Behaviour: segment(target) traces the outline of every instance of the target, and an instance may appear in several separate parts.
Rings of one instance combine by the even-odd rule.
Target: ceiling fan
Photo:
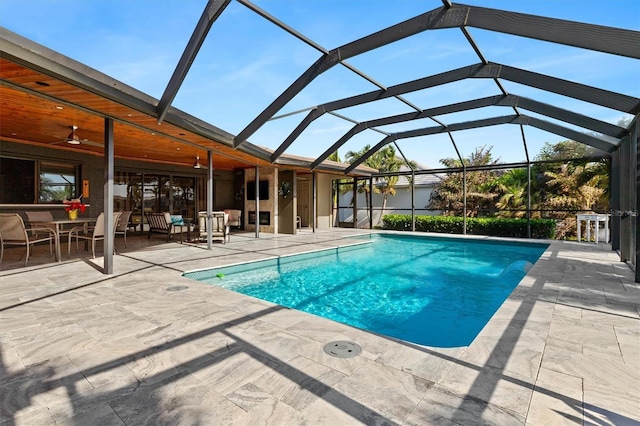
[[[196,155],[196,159],[193,165],[193,168],[196,169],[208,169],[208,167],[207,166],[200,163],[200,157]]]
[[[80,145],[82,144],[91,146],[102,147],[104,146],[104,144],[96,142],[91,141],[87,139],[81,139],[77,133],[78,127],[74,125],[70,126],[71,132],[68,136],[64,137],[59,137],[61,136],[53,135],[57,138],[62,140],[61,141],[50,143],[53,145],[58,144],[65,143],[72,145]]]

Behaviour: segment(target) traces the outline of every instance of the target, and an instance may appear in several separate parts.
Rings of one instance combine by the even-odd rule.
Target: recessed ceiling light
[[[10,134],[13,136],[16,136],[18,134],[14,132]]]
[[[59,110],[63,110],[65,108],[62,106],[56,106],[55,108]]]
[[[182,149],[179,147],[177,147],[176,150],[179,151]]]

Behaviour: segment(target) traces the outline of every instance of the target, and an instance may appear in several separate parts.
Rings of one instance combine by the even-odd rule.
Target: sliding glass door
[[[187,218],[195,218],[195,199],[197,178],[190,177],[128,172],[116,172],[114,182],[114,210],[119,211],[132,210],[131,224],[136,226],[145,223],[144,214],[148,212],[168,212],[172,214],[180,214]],[[145,229],[141,226],[140,230]]]

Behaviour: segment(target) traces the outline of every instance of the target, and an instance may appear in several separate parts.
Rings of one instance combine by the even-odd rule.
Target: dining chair
[[[50,255],[53,253],[53,244],[56,240],[54,230],[47,227],[36,227],[26,228],[22,217],[16,213],[0,213],[0,235],[2,235],[2,251],[4,251],[4,246],[26,246],[26,251],[25,266],[27,266],[32,245],[42,242],[49,241]]]
[[[116,226],[115,229],[115,235],[123,235],[124,239],[124,245],[126,249],[127,243],[126,237],[127,235],[127,231],[130,226],[129,221],[132,211],[122,211]]]
[[[105,236],[104,213],[100,213],[96,220],[94,228],[85,232],[84,226],[77,226],[71,229],[69,233],[68,246],[68,256],[70,256],[71,250],[71,242],[74,237],[76,240],[76,253],[78,250],[78,241],[81,239],[87,243],[91,240],[92,255],[95,259],[95,247],[97,241],[104,241]],[[117,224],[122,212],[114,212],[113,215],[114,224]],[[115,225],[114,228],[114,232],[113,236],[115,241]],[[115,246],[114,248],[114,254],[115,252]]]
[[[25,214],[29,223],[29,225],[36,224],[40,222],[49,222],[54,220],[52,213],[49,211],[26,211]],[[63,236],[68,235],[70,230],[69,228],[65,229],[64,225],[60,225],[57,229],[59,236]]]

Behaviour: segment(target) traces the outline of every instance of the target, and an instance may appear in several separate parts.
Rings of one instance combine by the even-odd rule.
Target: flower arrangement
[[[82,202],[81,198],[77,198],[69,200],[63,200],[63,204],[66,204],[65,211],[68,212],[79,210],[84,213],[86,209],[86,207]]]
[[[283,181],[279,190],[279,195],[283,197],[284,198],[288,197],[287,196],[291,191],[291,183],[286,181]]]

